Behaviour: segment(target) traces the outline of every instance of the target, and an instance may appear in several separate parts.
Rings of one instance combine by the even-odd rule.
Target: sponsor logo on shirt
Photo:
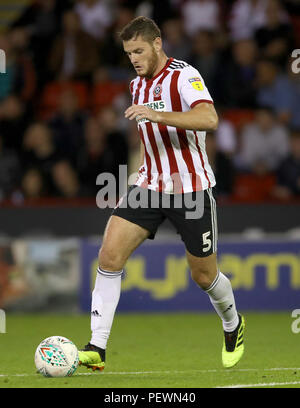
[[[158,100],[160,101],[148,102],[143,104],[143,105],[148,107],[156,111],[165,112],[166,110],[166,102],[162,100]],[[147,119],[139,119],[141,120],[137,120],[138,124],[144,123],[150,121]]]
[[[200,78],[199,77],[195,77],[193,78],[189,78],[188,80],[194,89],[199,91],[203,91],[204,89],[203,85]]]

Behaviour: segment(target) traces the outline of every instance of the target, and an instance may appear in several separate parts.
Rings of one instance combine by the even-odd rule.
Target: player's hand
[[[148,107],[143,105],[139,105],[133,104],[127,109],[126,110],[124,114],[126,119],[127,118],[130,120],[136,119],[137,120],[147,119],[152,122],[157,123],[159,120],[159,113]]]

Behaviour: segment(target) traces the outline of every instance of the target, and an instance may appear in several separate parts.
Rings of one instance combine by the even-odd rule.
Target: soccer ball
[[[78,351],[73,342],[66,338],[61,336],[53,336],[45,339],[38,345],[35,354],[35,364],[38,372],[47,377],[64,377],[73,375],[77,368],[79,360],[78,355]]]

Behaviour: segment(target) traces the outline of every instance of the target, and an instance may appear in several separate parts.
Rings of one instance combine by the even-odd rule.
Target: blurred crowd
[[[117,34],[133,17],[143,15],[153,18],[162,29],[164,49],[167,55],[186,61],[199,70],[214,100],[220,119],[219,129],[206,137],[207,153],[217,179],[219,196],[232,200],[247,201],[262,201],[272,199],[288,200],[300,197],[300,74],[292,51],[300,48],[300,8],[298,0],[162,0],[142,0],[35,0],[30,3],[16,20],[4,31],[0,33],[0,48],[6,52],[6,74],[0,74],[0,201],[20,202],[48,197],[79,198],[95,196],[100,187],[96,185],[97,175],[103,172],[113,173],[118,179],[118,165],[128,163],[128,174],[137,171],[140,141],[135,124],[124,119],[124,111],[131,103],[128,84],[135,75]]]

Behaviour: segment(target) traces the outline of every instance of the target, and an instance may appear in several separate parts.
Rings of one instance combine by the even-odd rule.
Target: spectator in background
[[[131,7],[135,12],[135,16],[143,16],[151,18],[160,26],[171,16],[176,5],[170,3],[175,3],[171,0],[163,0],[163,4],[161,0],[125,0],[125,4]]]
[[[282,73],[281,72],[279,66],[272,60],[265,58],[261,58],[257,64],[256,76],[257,94],[256,101],[259,106],[268,106],[272,107],[281,123],[288,125],[299,119],[299,108],[297,94],[298,90],[294,89],[287,75]]]
[[[119,170],[119,165],[127,163],[128,148],[124,135],[118,131],[116,127],[117,123],[117,118],[113,109],[107,107],[101,112],[97,118],[91,117],[87,120],[85,130],[85,145],[78,155],[78,162],[77,167],[79,172],[81,183],[88,188],[90,196],[94,196],[98,192],[99,188],[96,184],[96,179],[99,174],[107,172],[113,174],[118,182]]]
[[[4,51],[6,56],[6,73],[1,75],[0,97],[0,101],[5,99],[5,98],[13,93],[21,97],[25,101],[29,101],[33,96],[35,89],[35,73],[34,68],[29,56],[25,53],[20,44],[17,44],[18,40],[16,31],[12,31],[14,32],[0,33],[0,49]]]
[[[13,87],[12,92],[20,97],[22,101],[27,103],[31,103],[34,95],[35,95],[37,78],[31,54],[28,49],[29,40],[28,35],[25,29],[21,28],[17,28],[9,30],[8,35],[13,54],[13,71],[14,69],[13,78]]]
[[[294,40],[293,29],[288,19],[288,15],[284,10],[281,4],[278,0],[269,0],[266,8],[265,17],[265,22],[262,27],[256,30],[255,35],[255,40],[260,50],[261,54],[275,60],[284,68],[288,57],[293,48]]]
[[[292,129],[290,133],[290,137],[289,141],[290,147],[290,153],[279,165],[276,173],[277,177],[277,185],[274,190],[274,197],[281,199],[288,199],[292,197],[300,197],[300,128],[296,129]]]
[[[107,139],[105,133],[101,128],[96,118],[90,117],[87,121],[85,127],[85,143],[83,148],[78,153],[77,164],[76,169],[77,167],[81,183],[86,187],[90,196],[96,196],[99,188],[96,184],[97,177],[100,173],[109,172],[111,173],[115,165],[113,153],[107,149]]]
[[[21,194],[23,200],[35,200],[49,195],[48,187],[46,183],[40,170],[34,167],[28,168],[22,178],[21,183]]]
[[[234,2],[231,11],[229,21],[230,36],[232,40],[239,40],[252,37],[257,29],[262,26],[265,22],[265,13],[268,0],[238,0]]]
[[[51,72],[57,79],[66,80],[83,80],[90,80],[93,71],[97,66],[99,62],[98,47],[96,40],[82,30],[80,26],[80,21],[78,15],[72,11],[66,11],[63,16],[63,32],[59,35],[56,38],[50,53],[49,66]]]
[[[256,69],[257,48],[255,42],[250,39],[243,39],[233,42],[232,47],[232,57],[219,70],[216,81],[220,96],[219,98],[223,105],[230,108],[254,108],[256,104],[256,89],[255,85]]]
[[[38,86],[42,85],[47,79],[47,65],[48,57],[54,38],[60,30],[60,17],[64,9],[70,7],[72,1],[68,0],[61,1],[51,0],[35,0],[27,7],[21,15],[14,23],[12,27],[21,27],[26,31],[30,41],[30,49],[32,50],[35,67],[38,73]]]
[[[22,145],[23,135],[27,127],[32,119],[30,109],[28,112],[27,107],[21,100],[21,99],[14,95],[10,95],[0,103],[0,133],[2,136],[3,143],[6,148],[13,150],[20,155],[22,152]]]
[[[218,195],[223,197],[231,194],[233,187],[235,171],[232,161],[229,156],[218,150],[217,145],[216,139],[215,135],[211,133],[207,133],[206,138],[206,150],[209,162],[214,172],[217,184],[217,189]]]
[[[119,33],[125,25],[131,21],[134,17],[134,11],[129,7],[119,6],[116,11],[113,25],[108,29],[107,34],[101,43],[100,46],[101,61],[103,62],[103,65],[107,66],[110,71],[110,75],[113,80],[127,80],[129,76],[132,69],[130,61],[128,57],[124,52],[123,45],[121,40],[119,36]]]
[[[105,66],[101,66],[95,70],[93,74],[93,85],[91,95],[91,105],[93,113],[96,114],[102,109],[107,106],[115,105],[120,97],[121,98],[124,93],[129,93],[128,81],[114,81],[111,76],[111,71]],[[125,106],[122,107],[122,114],[128,105],[127,103],[125,108]]]
[[[220,13],[220,6],[216,0],[188,0],[182,3],[182,12],[184,28],[187,35],[191,38],[200,30],[218,31],[220,27],[219,15]]]
[[[81,186],[80,184],[78,176],[75,170],[69,162],[65,160],[55,162],[51,170],[52,179],[52,183],[55,189],[54,195],[57,197],[69,198],[73,198],[86,197],[88,194],[88,190],[85,185]]]
[[[79,109],[77,95],[71,88],[62,93],[59,100],[58,111],[49,121],[49,126],[53,133],[54,142],[59,151],[63,152],[64,154],[73,164],[76,163],[76,159],[78,152],[82,147],[84,139],[84,128],[87,117],[87,113]]]
[[[43,123],[34,122],[30,125],[24,134],[23,145],[24,151],[22,159],[23,165],[22,167],[26,169],[33,167],[38,168],[41,172],[46,182],[49,187],[49,191],[53,192],[53,186],[51,183],[51,174],[54,164],[59,161],[64,157],[57,149],[53,141],[53,136],[51,130]]]
[[[300,5],[299,0],[283,0],[284,5],[290,15],[293,15],[300,16]]]
[[[112,152],[114,158],[112,167],[111,171],[115,176],[118,180],[119,170],[119,165],[127,164],[128,160],[128,143],[125,134],[119,129],[118,124],[118,116],[116,111],[112,106],[107,106],[100,111],[97,117],[101,130],[105,133],[107,142],[107,147],[108,151]]]
[[[221,62],[221,56],[217,48],[215,32],[207,30],[200,30],[194,34],[192,48],[190,57],[188,58],[188,62],[197,69],[198,69],[206,84],[211,93],[214,100],[218,101],[218,97],[219,93],[218,89],[219,85],[218,73],[219,69],[219,65]]]
[[[74,10],[78,15],[80,20],[80,24],[83,30],[84,31],[98,41],[103,40],[106,34],[107,29],[111,25],[112,21],[112,14],[110,9],[108,6],[109,3],[103,0],[79,0],[75,6]]]
[[[215,132],[215,143],[217,147],[217,150],[221,152],[227,156],[232,159],[237,150],[237,136],[236,131],[234,127],[230,121],[222,118],[222,113],[217,112],[219,113],[219,124],[217,129]]]
[[[0,203],[4,198],[9,198],[11,194],[15,189],[19,182],[20,176],[20,166],[18,158],[16,154],[13,150],[8,149],[4,147],[2,138],[0,133]]]
[[[237,163],[240,169],[262,172],[274,169],[275,164],[270,164],[273,146],[277,164],[282,158],[276,149],[276,143],[281,143],[280,149],[287,154],[285,129],[277,121],[294,128],[300,129],[300,75],[291,70],[291,61],[285,64],[293,42],[293,34],[290,23],[295,16],[288,17],[281,3],[286,4],[294,14],[300,8],[296,0],[233,0],[229,1],[205,0],[115,0],[33,0],[7,33],[0,33],[0,49],[5,49],[7,60],[7,74],[0,76],[0,145],[0,184],[10,183],[7,169],[12,157],[21,158],[27,172],[24,183],[29,185],[27,195],[38,196],[46,194],[69,195],[63,189],[59,192],[53,184],[53,166],[62,159],[68,159],[70,163],[58,166],[57,175],[65,168],[72,180],[70,168],[79,166],[81,178],[87,185],[92,196],[100,189],[96,186],[96,176],[101,172],[109,171],[118,176],[118,165],[130,162],[130,168],[136,169],[135,164],[139,159],[139,140],[123,115],[124,105],[129,107],[128,95],[128,83],[132,70],[130,62],[124,51],[118,33],[134,16],[136,12],[143,10],[158,21],[165,35],[165,46],[169,56],[188,61],[198,68],[213,96],[216,103],[231,108],[247,108],[271,106],[275,113],[273,126],[266,120],[257,120],[243,131],[242,144],[250,144],[254,154],[259,154],[259,160],[251,167],[240,161],[240,154]],[[70,91],[65,92],[59,101],[59,108],[55,115],[48,123],[50,133],[45,124],[38,124],[40,136],[27,135],[36,132],[32,109],[36,104],[36,95],[41,85],[53,77],[64,80],[95,81],[90,97],[92,113],[97,116],[88,120],[87,112],[79,111],[75,95]],[[229,160],[236,154],[237,144],[235,130],[228,121],[221,120],[213,138],[208,137],[207,142],[210,146],[215,161],[220,151]],[[220,17],[224,4],[230,12],[229,29],[233,39],[229,59],[225,60],[220,44]],[[272,145],[268,156],[256,138]],[[284,160],[285,166],[297,162],[292,151],[289,160]],[[291,148],[296,144],[296,137],[291,136]],[[183,10],[181,15],[174,14],[174,8]],[[128,155],[128,143],[135,154]],[[86,192],[79,187],[78,194],[85,196]],[[257,62],[258,50],[263,57]],[[39,184],[45,186],[40,193]],[[49,77],[49,65],[53,76]],[[128,140],[124,135],[128,129]],[[72,190],[76,191],[74,180]]]
[[[180,60],[186,60],[190,57],[191,49],[190,41],[186,36],[184,31],[182,19],[178,16],[174,16],[167,19],[162,25],[164,47],[166,54]]]
[[[266,106],[257,109],[254,122],[246,125],[241,134],[241,148],[239,153],[236,158],[236,164],[241,170],[253,172],[257,174],[262,174],[275,171],[282,159],[286,157],[289,151],[288,134],[286,128],[281,125],[276,121],[276,117],[272,108]]]

